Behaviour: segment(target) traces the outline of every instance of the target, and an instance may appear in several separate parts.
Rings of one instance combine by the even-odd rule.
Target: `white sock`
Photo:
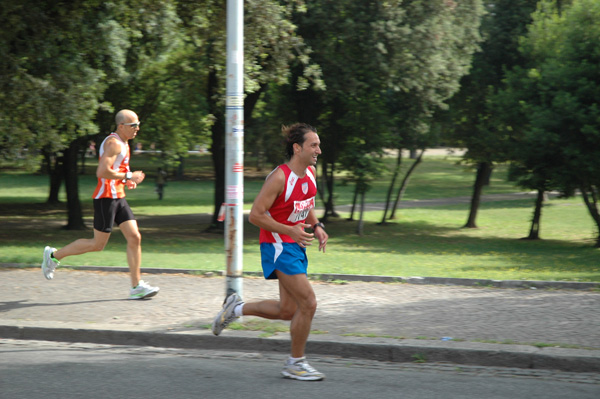
[[[236,317],[240,317],[243,316],[243,310],[244,303],[242,303],[238,305],[234,308],[234,314]]]
[[[304,355],[303,357],[295,358],[291,356],[288,359],[287,364],[293,364],[297,362],[298,361],[303,360],[305,359]]]

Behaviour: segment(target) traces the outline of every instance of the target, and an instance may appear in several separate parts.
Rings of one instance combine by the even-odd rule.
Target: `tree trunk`
[[[408,184],[410,180],[412,174],[416,168],[422,161],[423,156],[426,149],[422,149],[420,153],[415,160],[407,172],[398,191],[389,219],[391,220],[395,219],[395,213],[399,203],[402,198]]]
[[[598,210],[597,204],[598,200],[597,191],[597,187],[591,186],[581,186],[580,189],[584,201],[596,225],[598,233],[595,246],[596,248],[600,248],[600,214]]]
[[[525,239],[530,240],[536,240],[540,239],[539,235],[540,229],[540,225],[542,209],[545,197],[545,189],[538,189],[538,192],[536,200],[534,213],[533,215],[532,222],[529,234]]]
[[[225,202],[225,151],[223,139],[224,133],[224,122],[220,116],[217,116],[216,120],[212,127],[212,139],[211,154],[215,176],[214,209],[210,229],[216,228],[219,230],[224,230],[222,224],[218,222],[218,216],[221,205]]]
[[[58,157],[56,153],[50,154],[44,151],[44,157],[47,170],[50,180],[50,185],[48,198],[46,202],[48,204],[59,204],[59,195],[62,182],[63,178],[63,163],[61,162],[61,158]]]
[[[79,152],[79,154],[81,162],[80,170],[79,174],[81,175],[85,175],[85,169],[86,155],[87,149],[85,148]]]
[[[481,194],[482,192],[486,177],[489,173],[491,166],[489,162],[480,162],[478,165],[475,183],[474,184],[473,192],[471,202],[470,211],[467,223],[462,227],[467,228],[477,228],[476,221],[477,214],[480,203]]]
[[[245,148],[249,148],[250,151],[246,151],[243,153],[247,154],[251,151],[256,155],[256,170],[260,172],[264,166],[264,143],[262,129],[259,127],[254,130],[254,124],[253,111],[266,85],[262,83],[256,92],[247,94],[244,100],[244,128],[246,133],[252,131],[252,138],[251,143],[245,140]]]
[[[79,198],[78,185],[78,164],[79,146],[80,140],[76,139],[71,142],[68,148],[64,150],[63,163],[63,169],[67,199],[68,223],[65,227],[68,230],[82,230],[86,228],[83,219],[81,203]]]
[[[382,225],[386,223],[386,219],[388,210],[390,205],[391,197],[395,184],[401,168],[402,153],[402,149],[398,147],[398,153],[396,165],[394,170],[391,182],[387,193],[384,212],[381,222],[378,224]]]
[[[483,185],[487,187],[491,186],[490,185],[492,172],[493,172],[493,165],[490,165],[490,167],[486,172],[485,176],[483,178]]]
[[[261,84],[258,90],[252,93],[248,93],[244,100],[244,123],[245,127],[251,126],[254,121],[252,115],[253,115],[253,111],[261,95],[266,87],[266,84]]]
[[[225,153],[226,149],[225,136],[225,119],[224,110],[219,108],[216,102],[212,100],[217,94],[219,81],[215,71],[210,71],[208,81],[208,91],[211,102],[209,105],[210,113],[215,116],[216,120],[212,127],[211,132],[212,141],[211,154],[215,176],[214,209],[209,230],[224,231],[224,225],[218,221],[219,213],[221,206],[225,201]],[[245,102],[244,118],[251,115],[261,90],[254,96],[250,96],[251,101],[247,105]]]
[[[351,221],[354,220],[353,217],[355,210],[358,194],[358,185],[356,185],[355,188],[351,210],[349,218],[347,220]]]
[[[331,133],[322,138],[322,149],[326,155],[318,157],[322,160],[325,171],[325,164],[328,164],[327,171],[324,177],[327,191],[327,200],[325,203],[325,218],[331,216],[336,217],[340,216],[335,212],[334,205],[334,180],[335,166],[338,154],[340,150],[342,138],[336,136],[338,124],[334,122],[328,129]],[[334,120],[342,120],[345,114],[343,110],[340,110],[340,103],[334,100],[331,118]],[[311,118],[308,122],[312,121],[317,122],[317,114],[314,108],[314,101],[307,101],[314,113],[310,113],[305,110],[301,113],[306,116],[315,115],[314,119]]]
[[[364,223],[363,218],[364,214],[365,196],[365,191],[363,190],[360,194],[360,206],[359,219],[357,227],[357,234],[362,237],[364,232]]]
[[[184,176],[185,172],[185,166],[184,161],[185,163],[185,158],[181,155],[180,155],[178,161],[179,159],[178,169],[177,167],[176,177],[180,179],[182,179]]]
[[[340,216],[334,211],[333,197],[334,175],[334,163],[329,164],[325,161],[323,164],[323,172],[327,194],[327,199],[324,204],[325,208],[324,220],[326,221],[330,215],[334,217]],[[326,166],[329,165],[330,167]]]
[[[321,180],[317,179],[317,192],[324,206],[326,206],[325,190],[324,187],[326,187],[327,164],[326,162],[325,162],[322,163],[322,169],[321,167],[322,172],[320,175]],[[323,218],[325,218],[326,213],[326,209],[323,215]]]
[[[209,230],[213,230],[224,231],[224,226],[218,222],[218,217],[221,206],[225,201],[225,145],[224,141],[225,131],[224,110],[219,108],[214,99],[218,90],[218,78],[215,70],[209,72],[208,83],[208,98],[212,100],[209,105],[210,113],[215,116],[216,120],[211,129],[212,135],[211,154],[215,176],[214,210]]]

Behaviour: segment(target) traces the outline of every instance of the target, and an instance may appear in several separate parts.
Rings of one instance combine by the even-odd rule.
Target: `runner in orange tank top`
[[[99,163],[96,173],[99,182],[93,194],[94,210],[94,235],[92,239],[79,239],[58,250],[47,245],[43,253],[42,271],[47,280],[52,280],[56,268],[65,257],[103,250],[109,239],[113,225],[116,222],[127,241],[127,259],[129,267],[131,280],[130,299],[141,299],[151,297],[158,293],[159,287],[153,287],[141,280],[141,237],[136,220],[125,198],[125,185],[129,189],[134,189],[145,179],[145,174],[141,171],[131,172],[129,166],[130,152],[128,141],[136,137],[140,124],[137,114],[130,110],[125,109],[118,112],[115,118],[116,130],[103,141],[99,153]]]
[[[107,136],[102,143],[99,150],[99,159],[102,159],[106,147],[110,146],[112,140],[113,140],[120,144],[120,149],[114,162],[111,169],[120,173],[126,174],[130,171],[129,167],[130,151],[128,143],[122,139],[117,133],[114,132]],[[106,198],[125,198],[125,180],[114,179],[99,177],[97,186],[93,194],[93,199]]]

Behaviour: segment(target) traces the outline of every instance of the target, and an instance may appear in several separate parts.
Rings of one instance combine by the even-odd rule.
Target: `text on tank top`
[[[278,222],[287,225],[293,225],[304,222],[308,216],[309,212],[315,207],[317,189],[315,176],[311,168],[307,168],[304,178],[300,178],[286,165],[284,164],[277,167],[271,174],[280,169],[284,172],[285,180],[285,187],[283,191],[276,199],[268,212],[271,217]],[[293,239],[287,235],[276,233],[261,229],[260,234],[260,243],[266,243],[285,242],[294,243]]]

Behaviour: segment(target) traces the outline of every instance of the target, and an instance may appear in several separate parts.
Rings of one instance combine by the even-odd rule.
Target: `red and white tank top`
[[[304,178],[299,178],[286,164],[282,164],[275,169],[271,174],[280,169],[284,172],[285,178],[285,187],[281,195],[277,197],[268,212],[269,215],[278,222],[287,225],[295,225],[305,221],[311,209],[315,208],[315,203],[317,190],[316,179],[311,167],[307,167]],[[281,242],[294,243],[293,239],[287,235],[271,232],[261,228],[259,239],[260,243],[281,243]]]
[[[93,199],[108,198],[116,199],[125,197],[125,193],[124,189],[125,185],[122,180],[99,178],[97,186],[93,194]],[[125,173],[129,171],[130,150],[128,143],[124,141],[114,132],[107,136],[102,143],[99,150],[99,156],[102,157],[105,148],[105,144],[109,139],[114,138],[121,144],[121,150],[112,166],[112,169],[121,173]]]

